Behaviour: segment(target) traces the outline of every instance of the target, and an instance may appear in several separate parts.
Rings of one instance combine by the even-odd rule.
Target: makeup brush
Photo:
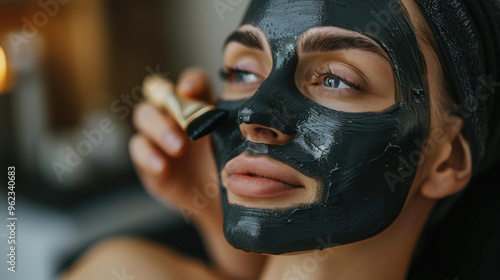
[[[145,78],[143,85],[143,92],[148,102],[159,108],[166,109],[174,118],[181,127],[188,135],[191,140],[196,140],[214,131],[227,117],[229,112],[225,110],[218,109],[213,105],[199,101],[188,101],[180,100],[175,93],[174,88],[174,84],[167,78],[157,75],[152,75]]]

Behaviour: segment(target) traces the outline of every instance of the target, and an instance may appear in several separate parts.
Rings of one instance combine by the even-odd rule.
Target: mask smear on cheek
[[[318,181],[320,186],[319,197],[316,203],[285,209],[263,209],[255,207],[246,207],[228,203],[226,186],[221,185],[224,216],[224,232],[227,239],[234,247],[250,252],[278,254],[326,248],[358,241],[374,236],[388,227],[400,214],[413,181],[421,150],[420,144],[425,142],[429,120],[427,87],[423,78],[425,73],[415,34],[397,1],[321,1],[255,0],[250,6],[244,21],[262,29],[267,36],[273,53],[273,69],[254,96],[246,100],[219,102],[219,108],[230,110],[230,117],[212,135],[212,144],[219,171],[232,159],[244,153],[257,157],[267,157],[292,167],[301,173]],[[294,75],[297,63],[296,45],[298,39],[303,32],[314,26],[335,26],[361,33],[377,42],[388,52],[404,100],[383,113],[347,113],[325,108],[302,95],[295,85]],[[293,135],[293,139],[285,144],[253,143],[244,139],[239,127],[240,123],[255,124],[270,127],[288,135]],[[376,30],[371,24],[381,17],[385,20]]]

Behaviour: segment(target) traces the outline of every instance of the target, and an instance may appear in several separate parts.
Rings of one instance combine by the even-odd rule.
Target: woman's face
[[[226,85],[219,107],[230,110],[230,117],[213,135],[213,147],[220,173],[224,212],[224,233],[233,246],[248,251],[275,254],[321,248],[318,238],[336,244],[343,244],[366,239],[387,228],[398,216],[404,204],[415,175],[413,162],[417,162],[429,123],[428,95],[422,58],[413,30],[397,0],[375,5],[372,1],[345,2],[341,1],[299,1],[276,0],[253,2],[241,27],[229,37],[225,45],[223,77]]]
[[[389,57],[379,45],[369,38],[355,32],[336,27],[312,27],[300,36],[297,47],[298,62],[294,76],[295,85],[304,96],[324,107],[343,112],[384,112],[396,105],[395,82]],[[317,179],[309,177],[290,167],[276,164],[276,173],[292,177],[289,181],[295,181],[301,188],[285,188],[286,195],[275,192],[275,186],[268,188],[262,188],[263,180],[246,178],[235,169],[242,165],[256,165],[250,157],[246,157],[247,161],[238,159],[231,161],[222,172],[222,184],[231,189],[228,193],[229,202],[243,206],[274,209],[284,209],[318,202],[321,197],[321,185]],[[224,58],[225,71],[228,71],[222,100],[235,100],[249,98],[253,96],[261,84],[269,75],[273,65],[270,44],[262,43],[262,49],[249,47],[245,42],[235,40],[227,43]],[[271,126],[267,127],[257,124],[240,123],[240,129],[245,139],[252,142],[282,145],[293,139],[295,135],[286,135]],[[264,31],[251,25],[245,25],[238,29],[241,36],[248,36],[261,42],[268,41]],[[328,51],[317,46],[332,44]],[[344,48],[345,41],[352,43],[352,47]],[[250,189],[249,184],[255,184],[255,189]],[[233,192],[243,191],[240,196]],[[278,137],[273,137],[271,131],[276,133]],[[265,159],[261,164],[268,163]]]

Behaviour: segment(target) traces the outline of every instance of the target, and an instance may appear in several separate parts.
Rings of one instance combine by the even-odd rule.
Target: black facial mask
[[[346,1],[342,0],[320,1],[254,0],[250,6],[243,23],[253,25],[263,30],[269,41],[273,57],[273,67],[269,76],[250,99],[234,101],[220,101],[219,108],[231,111],[228,120],[211,135],[219,173],[229,160],[243,153],[252,155],[269,157],[290,166],[320,182],[321,197],[318,203],[298,208],[283,210],[258,209],[229,204],[225,187],[221,184],[224,215],[224,232],[227,239],[234,247],[247,251],[272,254],[277,254],[323,248],[359,241],[374,236],[388,227],[400,214],[414,179],[422,145],[425,141],[429,122],[429,99],[422,56],[413,30],[398,1]],[[297,88],[294,77],[298,60],[296,49],[299,36],[308,29],[317,26],[334,26],[358,32],[373,39],[388,53],[403,100],[382,113],[347,113],[326,108],[305,97]],[[273,145],[244,141],[239,127],[240,123],[257,124],[274,128],[288,135],[295,135],[291,141],[284,145]]]

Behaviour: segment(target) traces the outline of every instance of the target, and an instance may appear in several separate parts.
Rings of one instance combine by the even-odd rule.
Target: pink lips
[[[244,154],[229,161],[226,165],[223,171],[223,182],[228,190],[234,194],[241,197],[262,199],[267,198],[275,198],[287,195],[304,188],[298,177],[298,171],[286,165],[264,157],[254,157]]]

